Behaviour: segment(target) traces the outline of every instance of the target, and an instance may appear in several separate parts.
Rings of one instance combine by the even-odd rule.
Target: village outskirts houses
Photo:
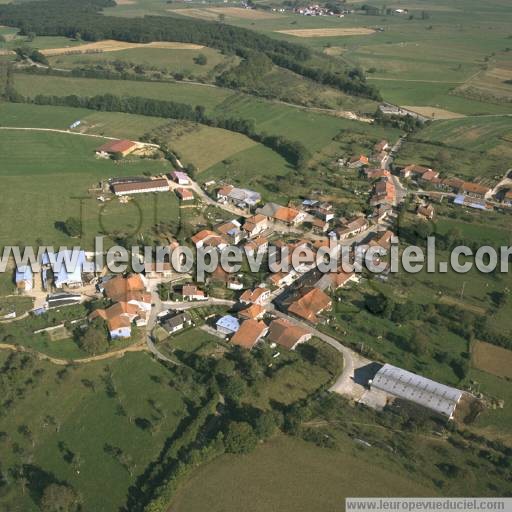
[[[17,290],[22,293],[31,291],[33,288],[34,278],[32,270],[29,265],[26,265],[17,267],[15,274],[15,282]]]
[[[427,220],[431,220],[434,218],[435,212],[433,205],[429,203],[425,204],[422,204],[418,205],[416,212],[419,217]]]
[[[247,256],[253,257],[256,253],[256,255],[261,254],[267,252],[269,246],[269,242],[267,238],[262,236],[258,236],[258,237],[254,239],[247,242],[243,247],[245,252]]]
[[[163,178],[150,178],[140,177],[142,178],[119,179],[121,178],[110,180],[111,191],[117,196],[123,196],[137,194],[159,192],[169,192],[170,188],[167,179]]]
[[[243,292],[239,299],[242,304],[254,304],[263,305],[269,300],[271,295],[271,291],[267,288],[259,287],[252,290],[247,290]]]
[[[170,173],[170,178],[171,180],[179,185],[186,186],[191,184],[191,182],[190,178],[186,172],[182,171],[174,171]]]

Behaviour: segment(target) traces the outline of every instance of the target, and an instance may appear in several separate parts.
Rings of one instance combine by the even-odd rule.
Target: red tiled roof
[[[293,349],[296,344],[306,338],[310,339],[311,334],[308,330],[296,325],[285,319],[276,319],[271,322],[269,329],[268,340],[271,342],[276,343],[288,349]]]
[[[329,296],[319,289],[317,288],[313,288],[299,299],[291,303],[288,309],[288,311],[313,323],[317,323],[320,319],[316,316],[326,309],[330,308],[332,302]]]
[[[112,141],[105,144],[98,148],[97,152],[114,153],[123,153],[131,149],[136,147],[137,145],[136,143],[129,140],[115,140],[117,141]]]
[[[252,319],[248,319],[243,322],[238,330],[231,339],[232,343],[247,349],[251,349],[265,333],[267,330],[267,325],[263,322]]]

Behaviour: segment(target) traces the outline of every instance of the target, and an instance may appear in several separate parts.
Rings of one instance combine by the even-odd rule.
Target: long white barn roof
[[[372,382],[371,386],[403,399],[411,401],[451,418],[457,404],[462,396],[463,392],[455,388],[450,387],[386,363],[377,373]]]

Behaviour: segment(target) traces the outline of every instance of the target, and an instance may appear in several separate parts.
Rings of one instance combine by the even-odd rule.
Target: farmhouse
[[[275,343],[290,350],[294,350],[298,345],[311,339],[312,335],[308,330],[294,324],[288,320],[284,319],[277,319],[272,321],[269,327],[268,339],[271,343]]]
[[[329,234],[330,236],[334,236],[340,240],[344,240],[348,238],[356,235],[366,230],[369,225],[367,219],[363,216],[359,216],[353,218],[349,221]]]
[[[394,235],[393,231],[387,230],[376,234],[376,237],[369,242],[369,247],[374,247],[378,246],[388,251],[391,246],[391,240]]]
[[[478,209],[484,211],[488,211],[492,210],[492,206],[487,204],[485,200],[480,198],[462,194],[458,194],[454,199],[454,204],[471,208]]]
[[[181,201],[190,201],[194,200],[194,195],[192,191],[188,189],[182,188],[181,187],[176,189],[176,194]]]
[[[176,183],[180,185],[189,185],[190,183],[190,179],[187,173],[186,173],[182,171],[174,171],[170,174],[170,178]]]
[[[419,205],[417,209],[417,215],[423,218],[428,220],[432,220],[433,218],[435,213],[434,208],[431,204],[427,204],[425,205]]]
[[[503,197],[503,203],[504,205],[509,207],[512,206],[512,190],[508,190]]]
[[[129,304],[137,305],[141,309],[149,311],[151,308],[151,294],[147,292],[147,283],[144,277],[140,274],[133,274],[126,276],[118,275],[107,281],[104,286],[104,290],[105,296],[114,302],[125,302]]]
[[[186,327],[192,325],[192,321],[189,315],[185,312],[180,312],[182,313],[177,313],[169,317],[165,317],[161,324],[162,328],[164,328],[167,333],[171,334],[182,330]]]
[[[245,238],[245,233],[246,232],[242,231],[240,222],[236,220],[232,220],[215,227],[216,231],[228,239],[231,243],[238,244],[241,240]]]
[[[374,190],[374,194],[370,200],[370,206],[376,206],[382,204],[394,204],[396,199],[396,192],[395,187],[391,179],[386,177],[379,180],[375,185]]]
[[[365,175],[367,179],[372,180],[388,177],[391,175],[389,171],[385,169],[377,168],[369,168],[364,170],[364,175]]]
[[[296,225],[304,221],[306,215],[305,212],[300,211],[294,208],[286,207],[279,205],[275,203],[267,203],[264,207],[259,209],[257,212],[258,213],[265,216],[270,218],[277,222],[283,223],[287,225]]]
[[[324,311],[331,308],[332,304],[331,298],[318,288],[313,288],[301,297],[290,304],[287,311],[310,322],[315,324],[319,322],[318,316]]]
[[[207,245],[213,246],[211,245],[219,244],[223,241],[221,237],[214,232],[210,230],[205,229],[195,234],[191,239],[197,249]],[[213,244],[206,242],[213,240]]]
[[[216,323],[216,328],[218,332],[228,336],[233,334],[237,332],[240,328],[240,324],[237,318],[230,315],[225,315],[220,318]]]
[[[33,273],[29,265],[25,266],[21,266],[16,269],[15,276],[15,281],[17,289],[21,291],[27,292],[32,290],[33,286]]]
[[[257,192],[251,190],[235,187],[231,185],[226,185],[217,191],[217,200],[221,202],[228,202],[243,208],[248,208],[255,207],[261,200],[261,195]]]
[[[268,328],[264,322],[252,319],[248,319],[243,322],[238,330],[231,339],[231,342],[236,345],[240,346],[249,350],[253,348],[259,340],[267,334]]]
[[[386,364],[379,369],[375,376],[369,383],[371,388],[376,388],[399,398],[413,402],[434,411],[439,414],[452,419],[456,408],[463,394],[463,392],[455,388],[449,387],[426,378],[394,366]]]
[[[262,319],[265,313],[265,309],[262,305],[258,304],[252,304],[247,308],[240,311],[239,314],[240,317],[246,319]]]
[[[367,156],[362,155],[358,155],[353,157],[349,160],[348,167],[351,168],[358,168],[369,164],[369,160]]]
[[[331,289],[336,290],[343,287],[350,282],[357,281],[357,275],[353,272],[345,272],[342,270],[334,273],[330,273],[329,276],[331,283]]]
[[[375,144],[373,148],[374,153],[380,153],[389,149],[390,149],[390,146],[387,140],[381,140],[381,141]]]
[[[78,253],[72,250],[64,250],[66,251],[61,251],[56,254],[51,253],[47,253],[47,259],[43,259],[43,264],[48,263],[51,265],[54,275],[54,284],[56,288],[60,289],[64,286],[71,288],[77,288],[83,286],[83,282],[82,273],[85,269],[86,263],[85,251],[78,251]]]
[[[285,286],[289,286],[297,277],[297,273],[293,270],[287,273],[281,272],[273,273],[270,278],[270,282],[275,286],[279,288]]]
[[[204,291],[199,289],[196,285],[191,284],[187,284],[182,286],[182,296],[184,300],[188,300],[193,301],[195,300],[199,301],[203,300],[207,300],[208,297],[206,296]]]
[[[260,287],[253,290],[246,290],[240,297],[240,302],[244,304],[257,304],[261,305],[265,303],[270,297],[270,290],[266,288]]]
[[[126,338],[131,337],[131,328],[134,321],[137,325],[141,326],[146,324],[146,311],[135,304],[124,302],[118,302],[106,309],[98,309],[92,312],[89,316],[89,320],[93,320],[96,318],[101,318],[106,321],[111,339]]]
[[[462,180],[458,178],[446,178],[448,179],[443,179],[441,183],[441,187],[445,189],[453,192],[458,193],[460,189],[464,184],[465,182]]]
[[[491,189],[487,187],[480,185],[476,183],[468,182],[464,182],[460,189],[460,192],[465,195],[469,196],[473,198],[482,199],[487,199],[491,193]]]
[[[103,145],[95,151],[99,154],[116,155],[120,155],[124,157],[133,152],[138,147],[138,143],[128,140],[118,140],[114,141],[111,141]]]
[[[172,277],[173,271],[172,267],[170,262],[166,261],[162,261],[158,262],[144,262],[144,271],[146,278],[150,279],[167,278]]]
[[[248,237],[253,237],[257,236],[269,228],[268,218],[261,214],[257,214],[248,218],[247,218],[242,227],[242,229],[246,232]]]
[[[151,178],[145,179],[142,178],[137,181],[123,182],[119,182],[112,184],[112,190],[116,196],[121,196],[133,194],[157,192],[169,192],[169,185],[166,179],[162,178],[150,179]]]
[[[248,256],[253,256],[254,253],[259,254],[264,253],[268,248],[269,243],[267,238],[260,236],[255,239],[250,241],[244,245],[244,250]]]
[[[425,167],[413,164],[401,169],[400,173],[401,177],[406,178],[411,178],[409,177],[417,178],[421,178],[425,179],[424,176],[426,175],[428,180],[434,177],[439,177],[439,173],[430,168]]]

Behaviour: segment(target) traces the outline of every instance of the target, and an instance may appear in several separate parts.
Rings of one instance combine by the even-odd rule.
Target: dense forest
[[[0,24],[17,27],[25,34],[32,33],[39,35],[72,37],[88,41],[111,39],[134,42],[173,41],[200,44],[238,55],[245,58],[248,53],[255,52],[266,55],[274,64],[288,69],[313,80],[339,89],[350,94],[378,100],[380,96],[375,88],[367,83],[362,73],[356,69],[343,69],[335,73],[325,71],[319,68],[302,64],[312,56],[310,50],[300,45],[274,39],[254,31],[217,22],[192,19],[177,18],[169,16],[146,16],[142,18],[122,18],[111,16],[104,16],[101,12],[102,8],[116,5],[112,0],[45,0],[41,1],[30,1],[17,4],[0,5]]]

